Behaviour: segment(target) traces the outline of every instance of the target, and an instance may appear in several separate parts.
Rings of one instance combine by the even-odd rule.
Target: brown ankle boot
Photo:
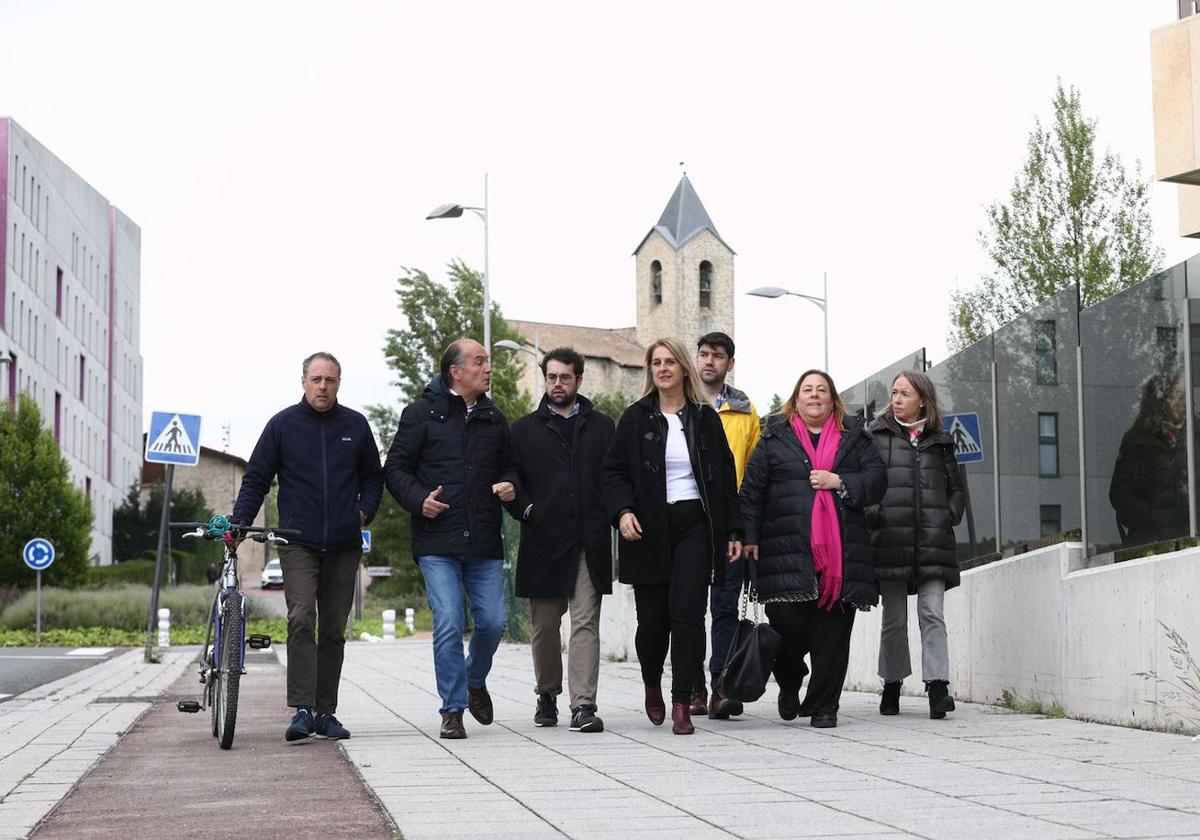
[[[673,733],[677,735],[686,735],[694,733],[694,726],[692,723],[690,715],[690,704],[685,702],[672,702],[672,709]]]
[[[664,722],[666,713],[664,698],[660,686],[645,685],[645,710],[651,723],[657,726]]]
[[[708,713],[708,698],[707,691],[702,687],[693,690],[690,702],[689,710],[690,714],[697,715],[703,715]]]

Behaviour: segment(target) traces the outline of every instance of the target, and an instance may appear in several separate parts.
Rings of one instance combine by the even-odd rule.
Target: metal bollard
[[[405,609],[405,622],[409,635],[412,635],[415,631],[415,613],[414,609],[410,607]]]
[[[383,641],[394,641],[395,637],[395,624],[396,612],[393,608],[382,611],[383,631]]]
[[[158,646],[161,648],[166,648],[170,646],[170,609],[161,607],[158,611]]]

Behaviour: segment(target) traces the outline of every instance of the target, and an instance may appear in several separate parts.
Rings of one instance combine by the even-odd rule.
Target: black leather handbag
[[[762,620],[762,607],[757,598],[756,562],[748,559],[746,563],[746,575],[741,594],[739,614],[740,618],[727,654],[724,667],[718,679],[717,691],[729,699],[742,702],[754,702],[764,694],[781,641],[780,634]]]

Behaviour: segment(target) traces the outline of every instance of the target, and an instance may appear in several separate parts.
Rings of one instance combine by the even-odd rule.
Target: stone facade
[[[681,180],[656,226],[652,227],[635,250],[635,295],[637,319],[636,327],[605,329],[509,320],[509,324],[525,338],[523,387],[537,403],[545,389],[535,359],[554,347],[571,346],[585,357],[584,395],[621,394],[633,400],[643,391],[645,347],[660,338],[675,337],[690,349],[701,335],[718,330],[732,334],[734,319],[734,252],[721,238],[686,176]],[[709,285],[705,298],[701,297],[702,272]]]
[[[638,342],[646,346],[661,337],[677,337],[689,348],[701,335],[718,330],[733,335],[734,311],[734,253],[710,231],[703,230],[677,251],[656,229],[646,239],[635,255],[637,280]],[[702,305],[700,297],[701,265],[706,262],[711,265],[711,288],[707,307]],[[662,302],[656,303],[653,284],[656,263],[661,269]]]

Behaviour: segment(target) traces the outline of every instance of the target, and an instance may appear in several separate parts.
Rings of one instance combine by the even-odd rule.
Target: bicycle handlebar
[[[245,533],[273,533],[277,535],[288,537],[298,537],[302,535],[301,531],[295,529],[275,528],[252,526],[246,526],[230,523],[231,529]],[[210,524],[206,522],[170,522],[169,527],[173,529],[191,529],[200,528],[207,529]]]

